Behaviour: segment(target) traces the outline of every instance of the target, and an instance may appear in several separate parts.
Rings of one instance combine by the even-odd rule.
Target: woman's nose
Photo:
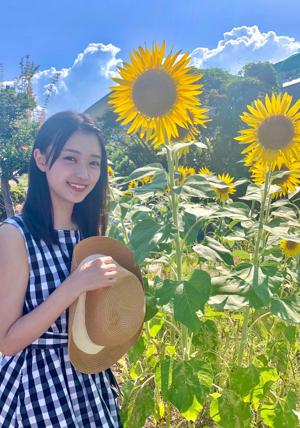
[[[77,169],[76,170],[76,176],[82,179],[85,179],[89,177],[88,170],[88,168],[84,165],[78,165]]]

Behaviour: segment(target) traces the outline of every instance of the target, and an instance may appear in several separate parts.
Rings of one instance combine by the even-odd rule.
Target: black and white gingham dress
[[[82,428],[86,427],[91,428],[118,428],[122,426],[119,418],[117,401],[118,387],[110,369],[99,373],[90,375],[79,372],[69,362],[67,346],[68,338],[68,308],[49,328],[46,332],[30,345],[15,355],[11,356],[0,356],[0,428]],[[60,244],[47,246],[44,241],[35,241],[26,226],[21,215],[15,215],[3,221],[14,225],[20,230],[24,238],[28,254],[29,271],[29,277],[23,309],[23,315],[31,311],[43,302],[65,279],[70,273],[72,253],[75,245],[82,238],[78,230],[56,230]]]

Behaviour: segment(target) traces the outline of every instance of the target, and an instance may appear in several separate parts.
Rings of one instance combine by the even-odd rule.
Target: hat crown
[[[98,345],[107,346],[112,346],[123,343],[136,334],[140,327],[145,315],[144,300],[144,294],[139,281],[134,274],[119,266],[118,267],[121,272],[116,283],[108,288],[99,291],[97,290],[87,293],[86,300],[86,307],[90,308],[85,313],[85,320],[87,332],[91,340]]]

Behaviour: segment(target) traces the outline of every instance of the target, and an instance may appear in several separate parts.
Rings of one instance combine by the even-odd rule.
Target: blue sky
[[[21,56],[29,53],[34,63],[40,66],[40,74],[35,77],[35,88],[40,101],[54,72],[61,71],[61,79],[57,92],[51,101],[53,109],[69,107],[79,109],[85,108],[107,92],[111,76],[115,73],[117,65],[128,59],[129,51],[141,44],[150,44],[155,40],[166,40],[167,46],[190,51],[195,65],[203,67],[219,66],[235,73],[246,62],[253,60],[270,60],[275,62],[300,50],[300,0],[217,0],[213,1],[201,0],[153,0],[149,1],[137,0],[119,0],[112,2],[105,0],[0,0],[0,62],[4,67],[4,80],[13,80],[18,72],[18,64]],[[63,103],[62,98],[69,100],[69,104]],[[82,95],[86,94],[83,102]]]

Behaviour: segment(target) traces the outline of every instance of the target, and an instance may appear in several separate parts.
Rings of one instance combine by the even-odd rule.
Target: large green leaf
[[[167,357],[161,364],[161,391],[164,398],[175,406],[180,412],[184,416],[188,414],[189,409],[192,409],[196,405],[194,399],[196,398],[198,404],[201,404],[201,409],[205,403],[213,381],[211,368],[210,365],[205,362],[196,359],[192,359],[187,361],[177,361]]]
[[[163,166],[158,163],[154,163],[138,168],[131,173],[123,183],[124,184],[126,184],[134,180],[140,180],[145,177],[148,176],[152,176],[157,173],[164,171]]]
[[[246,402],[252,403],[253,407],[257,410],[259,405],[260,400],[264,398],[270,389],[273,383],[279,379],[276,369],[271,368],[267,367],[257,368],[252,364],[248,367],[237,367],[233,369],[230,375],[229,384],[229,388],[237,394]]]
[[[300,420],[296,415],[297,399],[296,395],[293,391],[289,391],[283,403],[278,402],[278,401],[270,403],[264,403],[261,410],[261,417],[266,426],[272,428],[299,428]]]
[[[193,274],[189,281],[185,281],[177,287],[174,302],[174,318],[179,321],[193,331],[197,331],[200,325],[200,322],[196,312],[201,310],[203,313],[205,304],[208,301],[211,290],[211,282],[209,274],[207,272],[196,270]]]
[[[177,286],[181,283],[178,281],[166,279],[167,280],[159,281],[156,284],[156,288],[155,295],[160,305],[165,305],[169,303],[171,299],[173,299],[175,295]]]
[[[298,294],[294,295],[282,299],[274,297],[271,302],[271,311],[272,313],[285,321],[300,324],[300,295]]]
[[[164,225],[158,223],[153,219],[146,213],[143,213],[143,218],[139,220],[137,224],[135,224],[132,230],[130,238],[129,247],[133,250],[135,261],[138,264],[142,262],[148,256],[149,252],[155,248],[159,242],[160,242],[169,235],[166,231]]]
[[[246,403],[234,392],[229,390],[225,390],[223,395],[219,394],[212,394],[213,398],[211,402],[210,409],[210,415],[213,420],[218,423],[218,426],[224,428],[250,428],[251,416],[250,405]]]
[[[167,179],[165,171],[160,171],[154,175],[153,180],[150,182],[145,184],[141,187],[134,188],[132,189],[135,194],[145,194],[147,193],[161,191],[161,192],[165,190],[167,186]]]
[[[203,198],[211,198],[215,196],[215,192],[211,189],[210,185],[205,177],[196,174],[191,176],[187,177],[182,186],[182,194],[184,194],[188,196],[193,196]]]
[[[211,296],[209,299],[208,304],[216,307],[220,309],[236,310],[248,305],[250,304],[247,297],[247,293],[249,289],[249,285],[239,278],[235,278],[231,276],[220,276],[218,277],[213,277],[212,280]]]
[[[241,220],[248,220],[249,218],[250,209],[246,203],[240,202],[234,202],[229,205],[220,208],[218,212],[218,217],[227,217],[231,219]]]
[[[171,146],[169,146],[174,153],[176,153],[185,149],[188,147],[192,147],[193,146],[199,149],[207,149],[207,147],[204,143],[196,141],[192,141],[188,142],[180,142],[175,144]]]
[[[152,415],[154,411],[154,390],[148,386],[143,386],[145,387],[140,387],[136,395],[136,397],[131,410],[129,418],[127,422],[123,428],[141,428],[145,426],[145,423],[148,417]]]
[[[193,250],[197,253],[203,258],[207,260],[215,262],[220,261],[222,261],[222,258],[216,251],[209,247],[201,244],[195,244],[197,245],[193,246]]]
[[[246,193],[244,196],[240,197],[240,199],[247,200],[256,201],[260,203],[261,203],[262,195],[262,186],[261,186],[254,184],[250,184],[247,188]]]

